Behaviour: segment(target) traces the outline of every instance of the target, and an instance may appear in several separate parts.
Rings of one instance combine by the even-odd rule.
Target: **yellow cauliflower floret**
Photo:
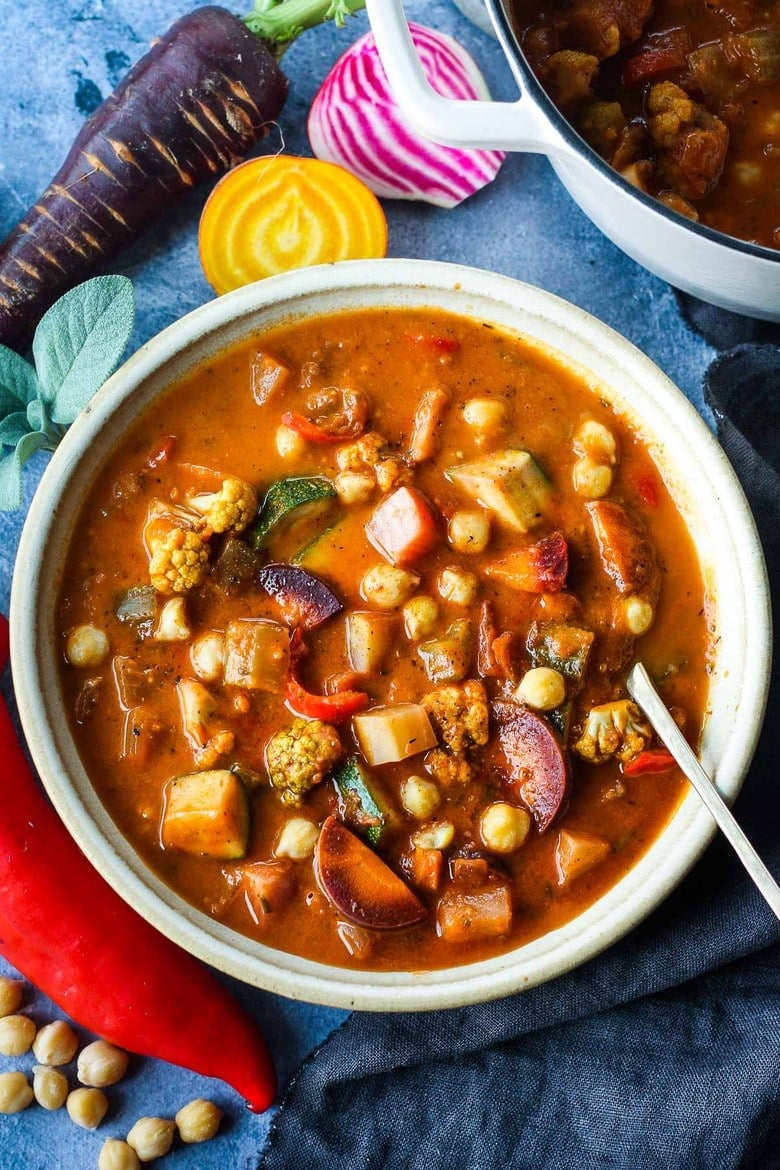
[[[443,748],[434,748],[425,756],[425,767],[429,774],[444,787],[449,787],[455,784],[465,784],[470,782],[473,777],[475,769],[465,755],[460,753],[452,753]]]
[[[282,803],[292,805],[301,805],[305,794],[323,779],[341,758],[342,746],[338,733],[332,726],[318,720],[296,719],[291,726],[276,733],[266,744],[265,761],[272,786],[278,790]]]
[[[374,471],[378,487],[383,493],[387,493],[404,484],[410,482],[413,477],[412,469],[405,464],[402,460],[396,457],[388,457],[377,462],[374,467]]]
[[[682,127],[693,123],[695,119],[696,106],[683,89],[671,82],[663,82],[652,87],[648,97],[649,125],[651,136],[655,145],[662,148],[672,146]]]
[[[357,471],[367,467],[373,468],[379,460],[381,453],[389,447],[386,439],[376,432],[368,432],[353,442],[339,448],[336,453],[336,462],[339,470]]]
[[[238,533],[245,529],[256,513],[258,504],[256,491],[252,485],[235,477],[226,477],[217,492],[200,494],[189,499],[188,504],[203,517],[206,524],[213,533],[221,534],[229,530]]]
[[[468,680],[460,684],[440,686],[423,697],[422,704],[440,737],[453,752],[460,752],[472,746],[484,746],[488,741],[488,704],[484,686],[476,680]]]
[[[208,564],[208,545],[199,533],[178,527],[173,527],[163,532],[148,537],[150,552],[149,572],[151,583],[158,592],[165,594],[185,592],[201,583]]]
[[[600,765],[614,756],[625,764],[645,749],[652,736],[652,730],[637,706],[629,700],[620,700],[593,707],[588,713],[582,735],[573,745],[573,750],[584,759]]]

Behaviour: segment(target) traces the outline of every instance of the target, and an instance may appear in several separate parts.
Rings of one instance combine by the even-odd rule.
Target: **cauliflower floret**
[[[272,786],[279,790],[281,800],[284,804],[300,806],[306,793],[315,785],[319,783],[338,761],[342,753],[342,746],[337,731],[330,725],[317,720],[296,719],[290,727],[274,734],[266,745],[265,761]]]
[[[488,704],[484,686],[476,680],[468,680],[460,684],[455,684],[438,687],[423,697],[422,704],[440,737],[453,752],[461,752],[472,746],[484,746],[488,741]]]
[[[368,432],[353,442],[339,448],[336,454],[336,463],[340,470],[357,471],[369,467],[373,468],[379,460],[382,452],[387,450],[389,445],[386,439],[376,432]]]
[[[149,573],[152,586],[161,594],[184,593],[198,585],[201,581],[207,568],[209,551],[204,537],[199,533],[175,526],[147,536],[150,554]]]
[[[456,784],[467,784],[472,780],[475,769],[465,755],[461,753],[452,753],[442,748],[434,748],[425,756],[425,767],[427,772],[444,787],[449,787]]]
[[[614,756],[624,764],[645,749],[652,736],[652,730],[637,706],[629,700],[619,700],[593,707],[588,713],[583,733],[572,749],[584,759],[600,765]]]
[[[190,498],[188,502],[189,506],[203,516],[208,527],[214,533],[220,534],[230,530],[238,534],[245,529],[256,513],[258,504],[256,491],[252,485],[235,477],[228,477],[223,480],[221,488],[217,492],[200,494]]]
[[[387,493],[395,488],[411,481],[413,474],[412,470],[400,459],[396,457],[388,457],[377,462],[374,467],[374,471],[378,487],[383,493]]]

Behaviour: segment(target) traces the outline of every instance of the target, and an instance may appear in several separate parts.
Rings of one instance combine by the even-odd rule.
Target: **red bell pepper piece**
[[[371,698],[366,692],[348,689],[338,690],[330,694],[320,695],[307,691],[298,680],[295,673],[298,662],[307,654],[308,649],[300,629],[295,629],[290,642],[290,668],[287,679],[285,693],[286,702],[295,714],[308,718],[315,719],[330,723],[342,722],[367,707]]]
[[[632,777],[665,772],[675,767],[676,763],[671,753],[664,749],[648,749],[640,753],[622,766],[622,770],[625,775]]]
[[[443,354],[453,354],[459,351],[461,347],[461,342],[457,339],[444,336],[438,336],[430,334],[420,333],[418,334],[407,334],[407,336],[412,343],[418,346],[436,351]]]
[[[282,414],[282,423],[308,441],[320,444],[329,444],[344,441],[351,436],[343,434],[335,434],[326,430],[303,415],[297,412],[290,411]]]
[[[262,1112],[274,1101],[276,1082],[272,1060],[258,1027],[210,971],[149,925],[111,888],[80,851],[39,788],[19,744],[6,704],[0,700],[0,767],[6,799],[0,822],[0,953],[79,1024],[123,1048],[173,1063],[229,1083],[246,1099],[251,1111]],[[8,625],[0,615],[0,672],[8,658]]]
[[[686,65],[691,44],[689,34],[684,29],[672,29],[665,33],[651,37],[637,48],[635,52],[625,60],[622,71],[622,82],[625,87],[631,87],[642,84],[662,74],[681,69]]]

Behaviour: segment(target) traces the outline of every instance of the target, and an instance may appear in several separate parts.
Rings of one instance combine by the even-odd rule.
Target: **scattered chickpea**
[[[118,1139],[108,1138],[104,1143],[100,1151],[98,1159],[98,1170],[140,1170],[141,1163],[135,1150],[124,1141]]]
[[[517,689],[517,694],[521,701],[533,710],[544,711],[552,710],[558,706],[564,701],[566,693],[564,676],[559,671],[546,667],[538,667],[529,670],[523,677]]]
[[[33,1090],[23,1072],[17,1070],[0,1073],[0,1114],[10,1115],[20,1112],[28,1107],[33,1099]]]
[[[435,783],[427,778],[417,775],[412,775],[403,781],[401,788],[401,800],[403,808],[412,816],[419,820],[424,820],[431,816],[439,806],[441,799],[439,791]]]
[[[454,566],[450,566],[442,570],[437,581],[437,588],[442,599],[460,605],[470,605],[476,598],[479,587],[479,581],[476,575]]]
[[[190,649],[190,659],[194,670],[199,679],[206,682],[213,682],[221,680],[224,674],[225,658],[225,639],[223,634],[216,631],[210,631],[197,638],[193,643]]]
[[[0,1017],[4,1017],[17,1012],[22,1002],[24,985],[23,981],[2,976],[0,980]]]
[[[577,454],[589,456],[596,462],[614,466],[617,460],[617,442],[612,432],[603,424],[594,419],[586,419],[577,429],[574,436],[574,449]]]
[[[35,1099],[45,1110],[56,1111],[64,1105],[68,1095],[68,1082],[65,1074],[57,1069],[43,1065],[35,1065],[33,1069],[33,1091]]]
[[[476,398],[470,400],[464,405],[463,414],[465,421],[477,434],[478,441],[484,442],[487,437],[499,431],[505,425],[507,412],[506,405],[503,401],[489,398]]]
[[[751,186],[757,184],[761,180],[763,172],[761,167],[752,162],[742,161],[734,164],[731,168],[731,175],[736,181],[745,186]]]
[[[216,1134],[223,1116],[223,1111],[210,1101],[203,1099],[195,1099],[180,1109],[175,1116],[175,1121],[182,1142],[189,1144],[211,1140]]]
[[[134,1124],[127,1136],[127,1142],[135,1151],[141,1163],[149,1162],[162,1157],[170,1150],[173,1141],[175,1126],[173,1122],[165,1119],[154,1117],[143,1117]]]
[[[607,495],[612,485],[613,473],[611,467],[594,461],[590,456],[583,456],[575,462],[572,475],[573,485],[577,494],[589,499],[600,499]]]
[[[345,505],[364,503],[370,499],[376,489],[376,481],[374,476],[367,472],[344,470],[338,473],[334,480],[334,487],[339,498]]]
[[[78,1047],[78,1039],[70,1025],[64,1020],[57,1020],[45,1025],[39,1030],[32,1043],[33,1053],[40,1065],[59,1066],[69,1063],[74,1057]]]
[[[303,817],[294,817],[285,822],[274,849],[274,856],[279,857],[288,857],[294,860],[303,860],[313,853],[319,834],[319,827],[311,821]]]
[[[68,635],[65,648],[66,658],[71,665],[81,668],[88,668],[100,665],[107,658],[109,651],[109,639],[104,631],[90,624],[85,624],[74,628]]]
[[[403,607],[402,613],[405,632],[408,638],[413,641],[417,641],[434,634],[440,613],[439,605],[434,598],[426,595],[419,595],[410,599]]]
[[[127,1070],[129,1057],[125,1051],[104,1040],[100,1039],[89,1044],[80,1052],[77,1063],[77,1077],[83,1085],[100,1088],[115,1084],[123,1078]]]
[[[631,596],[624,602],[624,612],[626,624],[630,633],[636,636],[641,636],[649,630],[653,623],[655,615],[653,606],[649,602],[638,596]]]
[[[291,460],[300,457],[306,449],[306,442],[298,433],[288,426],[281,424],[276,431],[275,442],[277,451],[280,457]]]
[[[406,602],[419,583],[418,575],[406,570],[384,563],[380,563],[371,567],[363,576],[360,587],[361,595],[366,602],[382,609],[396,609]]]
[[[439,850],[448,848],[454,838],[454,826],[450,821],[435,822],[412,835],[412,844],[418,849],[435,849]]]
[[[447,539],[454,551],[464,554],[475,554],[481,552],[486,548],[490,538],[490,518],[486,512],[476,509],[463,509],[455,512],[449,522],[447,532]]]
[[[525,841],[530,830],[531,818],[526,810],[503,802],[497,802],[490,805],[483,811],[480,821],[480,833],[486,848],[496,853],[511,853],[518,849]]]
[[[72,1121],[80,1127],[89,1130],[95,1130],[103,1120],[108,1109],[108,1103],[104,1093],[99,1088],[77,1088],[69,1093],[66,1102],[67,1112]]]
[[[36,1029],[34,1022],[28,1017],[21,1015],[15,1014],[0,1018],[0,1054],[11,1057],[23,1055],[29,1050],[35,1037]]]

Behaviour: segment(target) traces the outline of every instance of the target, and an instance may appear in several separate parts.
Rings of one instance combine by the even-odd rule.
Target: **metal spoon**
[[[780,920],[780,887],[758,855],[691,749],[655,688],[644,666],[640,663],[632,668],[627,678],[627,688],[632,697],[643,710],[652,726],[693,786],[740,859],[748,873],[775,914]]]

